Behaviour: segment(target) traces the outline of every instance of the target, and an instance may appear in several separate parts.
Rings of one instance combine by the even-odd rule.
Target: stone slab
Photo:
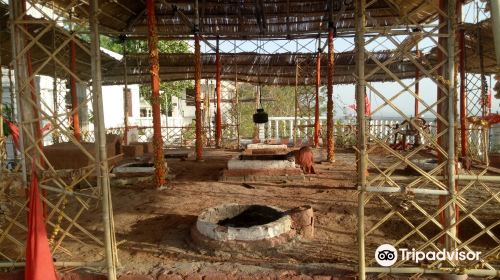
[[[240,160],[237,156],[236,158],[230,159],[227,164],[229,170],[244,169],[248,170],[255,169],[291,169],[295,168],[295,161],[281,160]]]
[[[246,149],[286,149],[288,148],[287,145],[281,144],[271,144],[257,143],[253,143],[247,145]]]

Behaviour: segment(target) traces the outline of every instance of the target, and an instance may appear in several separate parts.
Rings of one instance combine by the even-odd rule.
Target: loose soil
[[[219,272],[227,274],[266,275],[289,272],[312,275],[336,275],[341,278],[356,276],[357,260],[358,192],[355,184],[356,174],[356,159],[354,153],[337,151],[335,163],[329,164],[315,164],[316,175],[307,175],[305,181],[289,181],[258,183],[227,183],[218,181],[221,172],[226,166],[227,160],[239,153],[234,151],[206,150],[203,161],[167,159],[168,167],[175,176],[164,190],[153,189],[146,184],[124,187],[112,186],[112,199],[120,268],[120,274],[130,272],[154,275],[165,271],[181,275]],[[214,251],[196,246],[190,239],[190,229],[203,209],[226,203],[255,204],[271,205],[284,209],[289,209],[304,205],[312,205],[315,216],[315,238],[310,241],[301,239],[273,248],[257,251]],[[394,243],[412,230],[410,224],[417,225],[425,221],[422,211],[433,213],[438,207],[438,197],[414,197],[398,195],[366,195],[365,226],[369,235],[365,242],[368,257],[379,244]],[[462,206],[470,211],[472,205],[478,205],[490,199],[475,215],[486,227],[498,221],[500,215],[499,202],[491,199],[491,193],[498,193],[500,186],[488,183],[486,188],[480,185],[468,188],[467,203]],[[102,247],[78,230],[73,228],[72,233],[83,242],[72,242],[69,237],[63,244],[66,253],[59,251],[54,258],[69,261],[91,261],[103,259]],[[102,240],[101,212],[99,205],[89,205],[89,210],[82,213],[77,220],[81,226]],[[397,246],[418,246],[439,232],[438,216]],[[395,163],[394,159],[382,154],[371,156],[370,175]],[[466,240],[482,230],[472,218],[468,218],[459,227],[459,237]],[[488,234],[484,234],[468,246],[486,251],[499,245]],[[68,205],[66,211],[77,213],[77,203]],[[491,232],[500,238],[500,226],[491,227]],[[408,174],[403,165],[397,168],[398,175]],[[367,265],[375,265],[373,258],[367,258]],[[405,203],[411,205],[407,211],[402,208]],[[62,222],[62,227],[67,228],[70,222]],[[377,229],[371,230],[375,225],[382,223]]]

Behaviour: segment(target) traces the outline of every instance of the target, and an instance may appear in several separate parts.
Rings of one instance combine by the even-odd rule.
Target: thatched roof
[[[41,75],[53,76],[55,75],[61,78],[67,78],[69,75],[63,70],[62,65],[69,67],[69,53],[70,49],[68,44],[61,48],[55,56],[62,64],[56,64],[56,70],[54,70],[54,65],[52,61],[39,69],[49,56],[62,46],[69,39],[69,32],[61,28],[55,28],[43,34],[39,41],[40,45],[36,44],[31,48],[32,63],[35,71]],[[8,11],[8,6],[0,2],[0,45],[1,65],[7,66],[13,61],[12,52],[12,43],[11,41]],[[91,76],[90,67],[90,56],[88,52],[84,50],[81,46],[85,46],[85,48],[90,49],[89,44],[79,39],[76,45],[77,63],[77,76],[83,80],[89,80]],[[102,66],[104,71],[113,67],[118,61],[105,53],[101,53]],[[42,30],[43,24],[35,25],[30,23],[29,28],[31,33],[34,37]]]
[[[316,55],[308,53],[290,54],[292,53],[275,54],[239,53],[237,54],[221,54],[222,74],[222,80],[236,80],[245,82],[280,85],[295,85],[297,61],[300,67],[298,84],[315,85],[315,71]],[[194,54],[161,54],[160,59],[160,76],[162,81],[183,80],[194,79]],[[355,83],[354,73],[355,69],[355,54],[351,52],[335,53],[334,84],[341,84]],[[129,83],[147,83],[150,78],[148,54],[129,55],[127,61],[127,71]],[[398,61],[398,63],[393,63],[388,66],[400,79],[413,78],[415,74],[415,67],[408,61]],[[103,73],[103,84],[120,84],[124,82],[124,70],[123,65],[118,66]],[[202,54],[202,78],[215,79],[215,54]],[[391,77],[381,70],[367,80],[371,81],[392,81]],[[326,84],[327,64],[327,56],[323,53],[321,63],[322,81]],[[381,52],[374,54],[377,59],[383,62],[390,58],[393,54],[389,52]],[[376,65],[372,60],[367,58],[365,64],[367,73],[374,69]]]
[[[466,24],[464,25],[466,40],[465,48],[466,46],[466,66],[468,71],[476,73],[481,73],[480,64],[480,51],[482,51],[484,67],[484,72],[492,74],[496,72],[497,60],[496,62],[495,49],[492,28],[492,20],[488,19],[477,24]],[[482,50],[478,47],[481,46]],[[481,37],[479,40],[479,34]]]
[[[255,2],[200,0],[200,10],[202,18],[201,32],[207,37],[218,35],[228,38],[281,37],[290,35],[295,36],[317,36],[317,32],[324,29],[324,23],[328,16],[326,1],[312,1],[276,0],[272,2],[264,2],[267,26],[262,33],[262,24],[257,24],[255,16]],[[315,83],[315,53],[293,53],[272,54],[238,53],[236,54],[222,54],[222,79],[267,84],[294,85],[295,81],[297,60],[302,67],[298,83],[311,85]],[[145,4],[141,1],[104,1],[100,6],[101,28],[113,34],[125,32],[132,36],[145,36]],[[192,33],[173,11],[174,6],[184,11],[186,15],[193,16],[193,1],[166,1],[157,0],[158,27],[162,36],[179,38],[188,36]],[[411,13],[413,22],[432,21],[436,16],[425,7],[433,2],[421,2],[392,0],[402,5],[398,7],[388,7],[385,1],[375,1],[366,13],[372,13],[367,22],[378,20],[383,24],[390,24],[397,20],[399,15],[405,15],[419,5],[424,5],[420,13]],[[160,58],[161,79],[165,81],[194,79],[194,58],[192,54],[162,54]],[[335,59],[334,84],[356,83],[353,75],[355,64],[353,52],[336,53]],[[149,81],[149,64],[147,54],[128,56],[128,83],[144,83]],[[123,64],[103,54],[103,83],[108,84],[117,84],[124,83],[124,73]],[[11,46],[7,23],[7,6],[0,4],[0,46],[2,53],[2,62],[5,66],[12,59],[10,55]],[[479,69],[476,26],[467,26],[467,71],[479,73]],[[491,28],[491,24],[483,23],[482,31],[486,72],[491,72],[495,63]],[[334,7],[337,30],[353,28],[353,11],[350,3],[341,7]],[[40,42],[50,53],[67,39],[68,32],[57,28],[54,40],[52,31],[44,34]],[[398,60],[387,66],[401,79],[414,78],[415,68],[411,62]],[[90,79],[90,58],[88,53],[78,46],[77,51],[78,75],[83,79]],[[215,78],[215,54],[203,54],[202,59],[202,78]],[[32,52],[35,70],[41,63],[49,55],[36,45]],[[394,79],[381,70],[368,78],[369,81],[390,81]],[[82,20],[88,17],[88,5],[82,2],[76,12]],[[395,54],[388,51],[373,54],[382,62],[386,61]],[[38,73],[52,76],[55,71],[52,62],[41,69]],[[67,63],[68,51],[67,45],[56,55],[62,63]],[[322,80],[326,82],[326,54],[323,54],[322,69]],[[375,63],[367,58],[366,63],[366,74],[375,68]],[[290,22],[299,19],[308,18],[308,23],[290,24]],[[432,51],[427,57],[432,63],[434,55]],[[61,5],[67,5],[68,1],[55,1]],[[88,46],[86,42],[80,40],[80,44]],[[237,20],[237,25],[231,24],[232,20]],[[244,13],[236,14],[238,9]],[[34,27],[31,32],[36,35]]]
[[[288,38],[296,36],[316,36],[320,32],[326,32],[329,16],[328,7],[330,3],[334,23],[338,32],[348,32],[354,30],[354,1],[331,0],[314,0],[310,1],[294,0],[274,0],[270,1],[258,0],[252,1],[230,0],[199,0],[200,32],[208,38],[217,36],[243,39],[268,37],[277,38]],[[121,33],[134,37],[145,37],[147,33],[146,8],[144,1],[132,0],[116,0],[112,1],[100,1],[100,10],[99,19],[102,32],[113,33],[117,35]],[[409,22],[420,23],[433,21],[437,15],[434,8],[438,6],[439,0],[422,1],[412,0],[394,0],[390,1],[376,0],[366,10],[368,26],[387,26],[399,23],[401,17],[408,17]],[[189,21],[194,22],[195,13],[194,0],[155,0],[159,36],[165,38],[185,38],[192,35],[193,31],[176,11],[181,11]],[[72,16],[83,19],[87,19],[89,14],[89,7],[87,2],[81,1]],[[66,8],[72,0],[55,0],[62,12],[66,12]]]

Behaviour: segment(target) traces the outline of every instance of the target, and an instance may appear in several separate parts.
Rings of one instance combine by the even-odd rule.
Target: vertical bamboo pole
[[[127,145],[128,143],[128,129],[129,131],[128,113],[130,104],[128,102],[129,90],[128,85],[128,81],[127,60],[127,53],[126,44],[124,41],[123,45],[123,49],[124,69],[124,90],[123,94],[124,106],[124,144]]]
[[[216,99],[217,103],[216,110],[216,147],[219,148],[221,147],[222,131],[222,126],[221,103],[221,66],[219,46],[219,37],[217,37],[216,46]]]
[[[202,123],[201,100],[201,62],[200,41],[200,37],[197,31],[194,36],[195,40],[195,101],[195,110],[196,132],[196,160],[201,161],[203,154],[203,130]]]
[[[15,106],[15,97],[14,99],[15,94],[15,90],[14,85],[12,79],[12,67],[13,66],[9,65],[8,72],[9,87],[10,99],[10,103],[12,110],[10,117],[10,121],[11,119],[13,121],[17,119],[16,112],[17,106]],[[17,164],[17,152],[14,146],[13,149],[14,160]]]
[[[494,44],[496,52],[497,69],[496,72],[497,76],[497,80],[500,80],[500,0],[492,0],[490,1],[491,5],[491,17],[493,22],[492,27],[494,38]],[[496,94],[500,95],[500,92]]]
[[[447,24],[447,53],[448,51],[447,62],[446,77],[448,81],[447,108],[448,129],[447,134],[447,151],[448,155],[447,166],[447,181],[448,189],[450,194],[448,198],[450,200],[454,198],[457,191],[456,186],[456,169],[455,146],[455,117],[456,101],[455,70],[455,45],[456,23],[456,19],[455,15],[456,11],[456,0],[448,0],[447,7],[448,11]],[[455,203],[451,203],[447,208],[445,213],[447,224],[447,228],[456,223],[457,219],[458,210]],[[446,235],[446,248],[451,251],[456,247],[456,242],[453,238],[457,236],[457,228],[456,225],[449,229],[449,234]]]
[[[489,114],[489,104],[487,86],[487,81],[485,76],[484,63],[484,55],[483,46],[482,31],[480,26],[478,26],[477,29],[478,46],[479,62],[480,66],[481,86],[481,99],[482,115],[485,116]]]
[[[208,136],[206,133],[205,135],[205,130],[204,128],[203,130],[204,136],[207,138],[206,143],[207,146],[211,146],[213,134],[211,121],[210,106],[210,96],[212,88],[212,84],[209,85],[209,83],[208,79],[205,79],[205,93],[203,97],[203,108],[204,108],[202,116],[202,123],[203,128],[207,127],[208,132]]]
[[[416,94],[414,101],[414,116],[417,117],[419,116],[419,97],[418,99],[419,93],[419,87],[420,71],[418,67],[416,67],[415,70],[415,96]],[[420,58],[420,52],[418,47],[418,43],[417,42],[416,49],[416,58],[418,62]]]
[[[76,84],[76,80],[74,76],[76,73],[76,44],[74,40],[70,40],[70,71],[73,75],[70,75],[70,83],[71,101],[73,114],[72,115],[72,119],[74,136],[77,141],[81,141],[81,134],[79,116],[78,104],[78,100]]]
[[[40,127],[40,117],[37,104],[38,104],[38,99],[35,81],[35,77],[33,73],[33,66],[32,61],[31,50],[30,49],[26,51],[26,58],[27,76],[29,80],[31,98],[32,104],[33,118],[34,126],[33,124],[34,133],[37,144],[41,149],[43,146],[42,135]],[[28,19],[28,16],[25,14],[27,10],[26,5],[26,0],[22,0],[22,11],[24,19]],[[28,24],[24,24],[24,28],[27,33],[28,31]],[[25,37],[25,46],[28,42],[28,38]]]
[[[58,117],[58,100],[57,79],[57,62],[53,60],[53,81],[52,85],[53,93],[52,91],[53,103],[53,119],[57,122],[59,118]],[[52,48],[56,50],[56,30],[55,27],[52,31],[53,40],[52,41]],[[53,143],[58,143],[59,141],[59,134],[54,131],[52,134],[52,139]]]
[[[460,83],[460,122],[461,144],[461,155],[463,159],[467,156],[467,131],[466,108],[467,104],[465,88],[466,83],[465,62],[465,51],[466,53],[465,44],[465,32],[463,28],[459,31],[459,61]]]
[[[444,94],[439,85],[443,85],[442,79],[444,78],[444,67],[442,66],[437,69],[437,74],[441,79],[438,79],[437,90],[437,101],[441,100]],[[445,112],[445,105],[443,101],[437,105],[436,113],[441,116],[444,116]],[[440,134],[444,129],[444,124],[438,117],[436,121],[436,126],[437,134]],[[440,48],[436,48],[437,52],[436,63],[442,63],[444,55]],[[437,138],[437,142],[440,147],[445,148],[445,134]],[[446,9],[447,4],[447,0],[439,0],[439,9],[443,11]],[[445,215],[445,211],[440,213],[440,221],[443,226],[446,226]],[[439,36],[438,40],[438,44],[444,48],[445,48],[445,39],[443,36]],[[446,196],[439,196],[439,205],[440,209],[444,204],[446,200]],[[445,157],[442,153],[438,151],[437,156],[439,163],[443,162]],[[441,27],[445,19],[443,15],[439,13],[438,19],[438,23]],[[445,34],[447,31],[446,26],[439,28],[438,34]],[[445,236],[440,237],[440,241],[444,246],[445,240]],[[443,173],[446,173],[446,168],[444,168]]]
[[[315,96],[315,112],[314,133],[314,141],[315,147],[319,147],[320,127],[320,119],[319,98],[321,82],[321,37],[319,37],[318,42],[318,50],[316,60],[316,86],[315,91],[316,89]]]
[[[236,106],[236,110],[235,115],[236,113],[237,129],[237,146],[236,146],[239,150],[240,144],[240,127],[241,113],[239,103],[238,79],[238,64],[236,59],[233,59],[233,64],[235,60],[236,62],[234,66],[235,81],[234,79],[235,95],[235,102],[233,103],[233,107]],[[233,44],[233,53],[236,54],[236,42],[234,39]]]
[[[163,139],[161,133],[160,85],[159,70],[159,53],[157,45],[158,41],[155,12],[154,0],[147,0],[147,11],[148,33],[148,43],[150,60],[150,64],[152,99],[153,128],[154,132],[153,138],[154,150],[155,180],[155,185],[158,189],[166,184],[165,175],[163,144]]]
[[[5,162],[4,163],[4,158],[6,158],[6,145],[4,136],[3,123],[3,83],[2,85],[3,79],[3,74],[1,60],[2,52],[0,48],[0,176],[3,171]]]
[[[331,21],[329,22],[328,39],[328,50],[327,85],[327,161],[332,162],[334,161],[334,131],[333,108],[333,82],[334,60],[334,54],[333,43],[334,35],[333,24],[335,24]]]
[[[101,85],[102,81],[101,74],[101,64],[99,35],[98,24],[98,0],[90,0],[90,14],[89,19],[90,31],[92,87],[93,99],[93,106],[95,117],[94,123],[96,139],[96,169],[98,181],[98,187],[100,187],[102,194],[102,215],[104,230],[104,239],[107,275],[109,280],[116,280],[116,270],[117,258],[115,250],[116,246],[114,232],[112,223],[113,219],[113,213],[111,205],[111,197],[108,166],[106,150],[106,140],[102,98],[102,90]]]
[[[198,0],[195,0],[195,21],[194,25],[195,61],[194,77],[195,81],[195,118],[196,148],[196,161],[202,161],[203,151],[203,126],[202,122],[201,101],[201,54],[200,45],[199,26],[200,22],[199,17],[199,4]]]
[[[294,111],[293,130],[293,145],[297,147],[297,139],[298,121],[298,112],[299,106],[298,93],[298,82],[299,62],[297,61],[296,60],[295,77],[294,97]]]
[[[356,31],[355,36],[356,74],[358,78],[355,95],[356,96],[357,116],[357,148],[359,152],[357,164],[357,182],[359,190],[358,199],[358,230],[357,234],[358,242],[358,276],[360,280],[366,279],[365,271],[365,227],[364,222],[365,218],[364,209],[366,186],[367,155],[366,152],[366,126],[365,105],[365,74],[364,61],[365,41],[364,37],[365,29],[365,8],[366,0],[356,0],[355,5],[355,15]]]
[[[1,172],[3,162],[1,160],[2,160],[1,156],[4,151],[4,145],[2,144],[4,140],[3,137],[4,137],[3,124],[3,93],[4,95],[3,88],[3,75],[1,59],[2,53],[2,49],[0,49],[0,171]]]
[[[20,1],[9,1],[9,13],[12,49],[14,73],[15,77],[14,79],[15,87],[17,114],[17,119],[20,129],[19,141],[22,170],[23,185],[27,187],[27,163],[25,149],[25,143],[23,125],[25,119],[34,118],[29,113],[29,109],[22,107],[21,99],[23,95],[21,91],[21,76],[23,81],[26,80],[26,69],[24,68],[26,63],[24,56],[20,55],[22,51],[22,46],[24,45],[21,32],[17,30],[16,25],[18,25],[15,21],[19,19],[22,10]],[[12,80],[10,80],[11,84]]]
[[[15,92],[14,85],[12,79],[13,71],[12,66],[10,63],[8,67],[8,71],[7,75],[8,75],[10,102],[10,105],[12,108],[10,116],[11,121],[16,119],[15,108],[15,104],[14,98]]]
[[[440,134],[444,128],[443,122],[437,117],[436,124],[437,134]],[[442,63],[444,55],[440,48],[436,48],[437,54],[436,63]],[[443,111],[444,103],[442,102],[437,105],[437,114],[442,116],[445,112]],[[439,0],[439,10],[445,10],[446,6],[447,0]],[[443,92],[438,84],[437,89],[437,100],[440,100],[443,96]],[[437,140],[438,145],[442,147],[444,146],[444,142],[445,140],[443,136],[439,136]],[[445,47],[445,39],[442,35],[438,39],[438,45]],[[438,20],[438,24],[441,26],[445,20],[443,15],[439,13]],[[444,73],[442,66],[437,69],[437,75],[442,78]],[[447,33],[446,26],[439,28],[438,32],[441,34]],[[439,151],[438,154],[438,160],[442,161],[444,157]],[[438,80],[438,83],[442,84],[442,81]]]

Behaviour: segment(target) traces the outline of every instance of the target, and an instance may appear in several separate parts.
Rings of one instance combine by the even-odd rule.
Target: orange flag
[[[57,280],[55,268],[49,246],[43,212],[43,207],[38,186],[38,180],[34,165],[32,169],[31,183],[29,191],[29,205],[28,228],[28,234],[26,250],[25,280]]]
[[[13,140],[16,148],[18,149],[16,150],[20,150],[19,141],[19,128],[13,123],[4,118],[2,118],[4,122],[8,125]]]

